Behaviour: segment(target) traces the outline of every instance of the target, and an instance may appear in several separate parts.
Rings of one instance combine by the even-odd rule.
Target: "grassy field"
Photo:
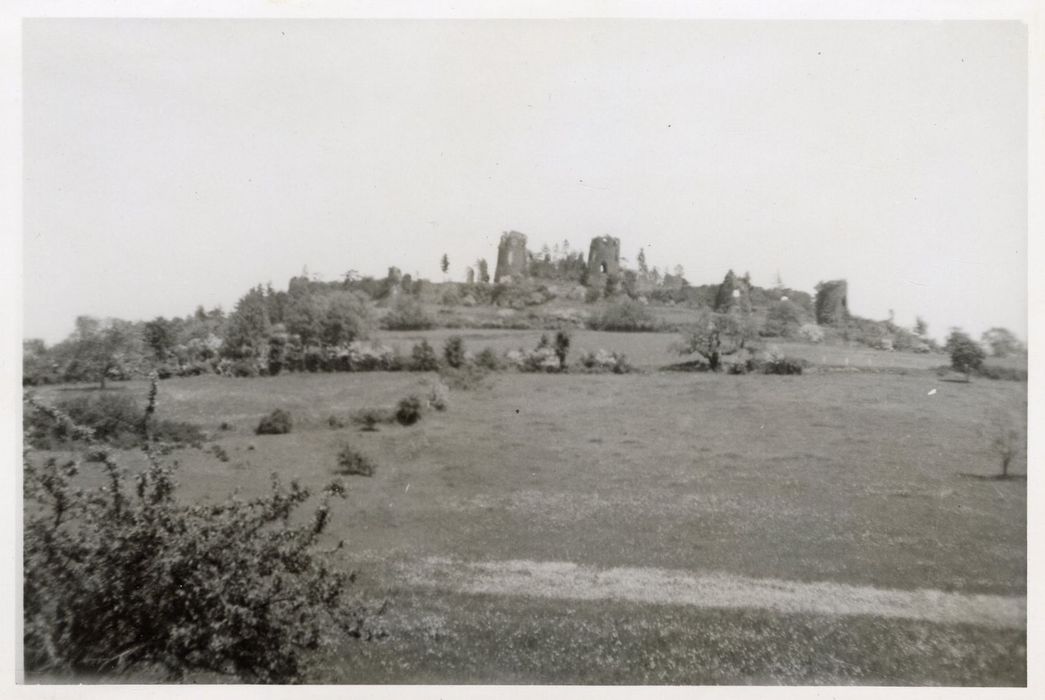
[[[448,411],[430,413],[414,427],[386,426],[373,433],[328,426],[328,418],[372,406],[389,406],[408,393],[422,393],[433,375],[398,373],[299,375],[252,379],[204,377],[168,380],[160,384],[160,416],[199,423],[231,456],[227,463],[194,448],[175,452],[185,498],[214,499],[236,490],[248,494],[264,488],[272,471],[317,488],[335,474],[337,449],[346,442],[375,458],[376,476],[349,478],[349,500],[335,508],[333,537],[345,539],[344,566],[360,571],[360,591],[373,600],[388,599],[387,641],[345,645],[320,662],[320,679],[335,682],[782,683],[1023,684],[1026,672],[1025,630],[859,616],[695,608],[610,599],[579,601],[425,588],[408,584],[403,572],[431,556],[459,562],[568,562],[596,569],[634,567],[802,582],[828,582],[906,591],[917,589],[1016,597],[1026,595],[1026,482],[983,479],[999,470],[987,427],[992,420],[1025,421],[1026,384],[1002,381],[944,382],[928,369],[943,363],[941,357],[795,345],[784,350],[830,365],[906,372],[821,372],[798,377],[742,376],[648,372],[631,375],[493,375],[481,390],[453,393]],[[671,335],[577,332],[573,348],[621,350],[647,370],[678,360],[667,349]],[[457,331],[473,349],[532,347],[541,333],[532,331]],[[253,427],[274,407],[290,410],[296,426],[289,436],[254,436]],[[438,347],[449,331],[382,334],[404,349],[423,336]],[[76,386],[42,389],[44,399],[75,394]],[[117,388],[145,396],[143,382]]]

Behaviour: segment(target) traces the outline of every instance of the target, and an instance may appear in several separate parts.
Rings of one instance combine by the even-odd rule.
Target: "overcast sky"
[[[230,307],[249,286],[270,281],[279,289],[304,268],[334,280],[350,269],[380,277],[391,265],[438,280],[440,255],[448,253],[454,280],[481,255],[493,264],[501,231],[523,230],[533,249],[565,240],[585,251],[593,235],[617,235],[630,262],[644,246],[650,266],[683,266],[692,284],[719,282],[729,267],[768,287],[779,273],[786,285],[810,291],[819,280],[846,277],[853,313],[910,324],[919,313],[939,338],[954,324],[976,333],[999,324],[1026,338],[1027,32],[1017,23],[570,21],[30,20],[24,24],[24,335],[57,341],[69,333],[78,314],[138,319],[189,314],[197,305]]]

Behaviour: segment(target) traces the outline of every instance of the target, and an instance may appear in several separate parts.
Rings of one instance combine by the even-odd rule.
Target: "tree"
[[[945,347],[951,358],[952,368],[965,374],[966,381],[969,381],[971,374],[981,368],[986,357],[986,353],[980,345],[959,329],[954,328],[948,337]]]
[[[99,381],[101,390],[105,388],[106,379],[113,374],[126,374],[133,370],[141,359],[141,336],[132,323],[115,319],[109,319],[104,322],[92,317],[82,316],[76,319],[76,328],[65,348],[75,369],[72,373],[75,376],[81,374]]]
[[[485,258],[481,258],[477,261],[478,277],[478,281],[485,284],[490,282],[490,277],[488,268],[488,264]]]
[[[341,291],[330,294],[325,298],[324,309],[320,323],[320,337],[323,343],[330,346],[346,345],[359,338],[365,338],[368,334],[370,326],[370,317],[365,303],[355,292]]]
[[[994,327],[983,333],[981,337],[981,342],[991,350],[991,354],[995,357],[1002,358],[1023,353],[1025,349],[1023,344],[1012,332],[1007,329],[999,327]]]
[[[790,337],[797,334],[803,323],[803,315],[801,307],[789,300],[783,300],[773,304],[767,313],[763,334],[769,336]]]
[[[234,311],[229,317],[224,346],[225,353],[236,358],[258,358],[267,349],[267,340],[271,326],[264,292],[260,286],[251,290],[238,301]]]
[[[144,324],[142,335],[146,346],[150,349],[157,360],[165,361],[177,343],[174,323],[162,317],[156,317],[155,319]]]
[[[555,342],[555,353],[558,360],[560,370],[565,370],[567,357],[571,341],[571,337],[568,331],[561,330],[556,333]]]
[[[922,317],[918,316],[915,321],[914,330],[914,334],[922,338],[926,337],[928,330],[928,324]]]
[[[448,272],[449,264],[448,256],[444,253],[441,259],[440,268],[444,275]]]
[[[734,354],[746,348],[757,336],[756,328],[748,316],[735,313],[717,313],[706,310],[700,313],[691,331],[687,333],[676,347],[677,352],[682,355],[697,353],[707,361],[710,369],[715,372],[721,367],[721,357]]]
[[[646,257],[644,252],[644,248],[640,248],[637,258],[638,271],[640,274],[645,275],[649,272],[647,265]]]

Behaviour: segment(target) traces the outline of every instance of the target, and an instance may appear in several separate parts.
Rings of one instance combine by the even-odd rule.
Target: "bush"
[[[286,434],[291,432],[292,426],[292,419],[290,413],[281,409],[276,409],[270,414],[262,419],[255,430],[256,434]]]
[[[945,346],[950,355],[952,369],[965,374],[968,380],[969,375],[980,370],[986,358],[986,353],[981,346],[964,333],[956,329],[950,333]]]
[[[589,352],[581,356],[581,364],[589,373],[609,373],[624,374],[633,372],[634,368],[623,354],[600,349],[596,352]]]
[[[23,569],[23,643],[25,667],[30,671],[88,674],[143,668],[163,671],[168,680],[177,681],[192,671],[232,674],[243,682],[289,683],[305,680],[308,652],[317,648],[329,630],[340,629],[359,637],[358,619],[343,601],[349,578],[329,565],[314,549],[328,522],[330,498],[345,496],[341,483],[329,484],[312,519],[292,527],[290,517],[310,496],[294,481],[287,490],[274,477],[270,494],[249,501],[232,498],[216,504],[186,505],[178,496],[172,470],[148,451],[149,465],[131,479],[106,450],[93,443],[87,464],[94,463],[105,478],[95,486],[85,486],[80,474],[84,461],[42,460],[27,451],[23,460],[24,510]],[[27,398],[26,412],[43,412],[79,439],[90,441],[90,429],[75,424],[63,413]],[[156,404],[151,400],[142,426]]]
[[[377,425],[390,423],[395,420],[395,416],[391,410],[382,408],[364,408],[353,414],[352,419],[354,423],[361,426],[364,431],[377,431]]]
[[[493,371],[497,371],[503,368],[503,362],[497,353],[490,347],[486,347],[475,357],[475,362],[478,367],[484,368]]]
[[[472,391],[481,388],[488,376],[489,372],[486,368],[476,365],[468,365],[459,369],[443,368],[438,372],[441,382],[454,391]]]
[[[132,395],[121,392],[99,392],[91,395],[82,395],[59,401],[56,407],[72,421],[93,431],[93,439],[117,448],[129,448],[139,444],[144,411]],[[38,449],[57,449],[68,445],[76,439],[67,432],[65,425],[38,411],[25,413],[23,421],[28,443]],[[199,426],[185,422],[164,420],[153,422],[150,433],[152,441],[175,446],[201,446],[206,436]]]
[[[381,325],[388,330],[424,330],[432,328],[435,324],[432,318],[426,314],[419,301],[412,297],[402,296],[396,305],[382,320]]]
[[[658,331],[659,323],[647,306],[630,299],[626,300],[610,305],[598,315],[589,321],[589,327],[596,330],[637,332],[650,331]]]
[[[1028,379],[1028,370],[1024,368],[1004,367],[987,364],[983,364],[976,372],[977,376],[997,380],[1020,381],[1026,382]]]
[[[376,465],[370,458],[354,449],[349,445],[345,444],[340,450],[338,456],[338,469],[336,473],[346,475],[353,475],[372,476],[376,470]]]
[[[466,362],[464,342],[460,336],[451,336],[446,341],[444,345],[444,357],[448,366],[452,368],[460,368]]]
[[[438,411],[444,411],[448,408],[449,402],[449,396],[450,390],[448,386],[439,379],[431,385],[428,400],[428,405]]]
[[[399,401],[396,408],[395,417],[397,421],[404,426],[409,426],[415,424],[421,419],[422,413],[422,401],[416,396],[409,396]]]
[[[816,324],[809,323],[807,324],[803,324],[798,330],[798,336],[807,342],[814,343],[818,343],[823,342],[825,335],[823,328]]]
[[[770,358],[761,365],[762,372],[766,374],[787,375],[801,375],[807,363],[802,359],[790,357],[781,357],[777,358]]]
[[[434,350],[427,340],[423,340],[412,348],[410,369],[413,371],[435,371],[439,369],[439,363]]]
[[[334,415],[330,415],[327,420],[328,426],[332,429],[341,429],[345,427],[345,421],[338,417]]]

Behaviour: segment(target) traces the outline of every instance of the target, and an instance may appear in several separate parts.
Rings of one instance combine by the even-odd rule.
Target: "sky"
[[[768,288],[779,276],[787,286],[812,292],[817,281],[846,277],[853,314],[910,325],[920,315],[938,339],[955,325],[977,334],[998,325],[1027,337],[1027,33],[1017,22],[892,22],[633,20],[95,20],[26,20],[23,35],[24,336],[56,342],[72,331],[76,315],[137,319],[190,314],[197,306],[230,308],[250,286],[270,282],[278,289],[303,270],[331,281],[350,270],[382,277],[391,266],[440,281],[439,260],[448,254],[451,279],[463,280],[466,266],[483,256],[493,265],[502,231],[522,230],[534,250],[566,240],[585,253],[592,236],[616,235],[631,266],[642,247],[650,266],[682,266],[691,284],[719,283],[729,268]]]

